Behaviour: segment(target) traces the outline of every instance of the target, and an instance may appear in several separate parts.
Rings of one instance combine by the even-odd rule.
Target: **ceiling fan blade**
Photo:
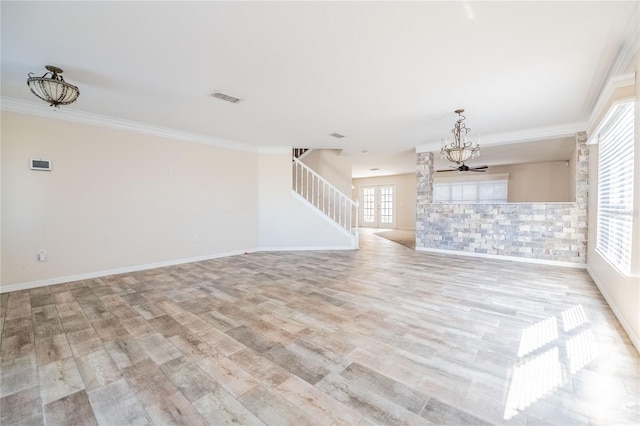
[[[468,172],[469,171],[476,172],[484,172],[487,170],[474,168],[469,168]]]
[[[478,169],[487,169],[488,167],[487,165],[484,165],[480,166],[475,166],[469,168]]]
[[[458,171],[458,169],[445,169],[441,170],[437,170],[437,172],[449,172]]]

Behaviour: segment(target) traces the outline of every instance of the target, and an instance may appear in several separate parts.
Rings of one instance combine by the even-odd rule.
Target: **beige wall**
[[[352,162],[351,158],[341,154],[341,150],[329,149],[313,149],[305,154],[301,159],[302,162],[325,179],[341,192],[348,196],[351,192]]]
[[[258,155],[135,133],[2,111],[1,149],[2,155],[2,278],[3,292],[14,283],[31,283],[39,281],[179,260],[239,252],[258,247]],[[53,172],[29,171],[28,162],[31,157],[52,160]],[[49,254],[46,262],[37,262],[37,251],[44,248]]]
[[[416,183],[416,177],[414,173],[406,174],[377,177],[352,179],[353,184],[352,195],[354,200],[360,198],[360,187],[370,185],[383,185],[394,184],[396,188],[396,228],[401,229],[415,229],[416,221],[416,196],[417,192]]]
[[[509,173],[508,202],[560,202],[575,201],[575,190],[572,196],[570,193],[571,186],[570,181],[570,176],[571,168],[566,161],[554,161],[556,162],[532,163],[504,166],[490,167],[490,173]],[[575,189],[575,183],[573,187]]]

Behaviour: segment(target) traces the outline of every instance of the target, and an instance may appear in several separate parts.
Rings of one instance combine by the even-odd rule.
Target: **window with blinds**
[[[506,203],[508,196],[508,179],[499,179],[501,180],[481,181],[447,182],[434,184],[434,202],[439,203]]]
[[[603,122],[597,133],[598,149],[598,194],[597,217],[596,250],[608,261],[621,272],[626,275],[630,275],[631,260],[633,206],[634,142],[634,101],[616,104]]]

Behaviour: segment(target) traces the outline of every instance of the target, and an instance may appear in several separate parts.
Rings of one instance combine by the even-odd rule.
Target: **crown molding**
[[[612,99],[615,90],[624,87],[634,85],[636,82],[636,73],[628,73],[623,75],[613,76],[608,79],[595,104],[591,112],[591,114],[587,123],[587,129],[593,129],[598,119],[602,114],[606,106]]]
[[[628,74],[627,72],[632,64],[632,60],[640,48],[640,2],[636,2],[633,12],[624,32],[624,40],[618,51],[613,63],[608,71],[600,83],[598,89],[594,95],[592,95],[587,108],[591,115],[589,122],[589,128],[592,128],[594,117],[597,113],[602,113],[602,101],[603,97],[602,94],[610,88],[608,86],[613,79]]]
[[[624,73],[628,68],[633,58],[640,47],[640,3],[636,2],[633,13],[625,31],[625,41],[611,69],[609,76],[615,76]]]
[[[221,139],[199,134],[170,129],[122,119],[65,108],[55,111],[41,103],[30,102],[14,98],[2,97],[0,101],[0,109],[6,111],[77,123],[127,131],[149,135],[208,145],[231,150],[259,153],[260,148],[248,144]]]
[[[576,122],[558,125],[521,130],[513,132],[498,133],[483,136],[479,138],[480,146],[490,146],[521,143],[539,140],[547,140],[551,139],[575,136],[575,133],[586,130],[586,122]],[[435,152],[441,149],[442,141],[435,141],[422,145],[416,146],[416,153],[427,152]]]

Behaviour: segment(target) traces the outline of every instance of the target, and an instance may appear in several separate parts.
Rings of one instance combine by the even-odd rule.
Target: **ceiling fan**
[[[450,168],[451,169],[437,170],[437,172],[449,172],[454,171],[461,172],[465,172],[469,171],[474,172],[485,172],[488,167],[489,166],[485,165],[472,167],[467,166],[463,161],[458,167],[453,166],[449,166]]]

